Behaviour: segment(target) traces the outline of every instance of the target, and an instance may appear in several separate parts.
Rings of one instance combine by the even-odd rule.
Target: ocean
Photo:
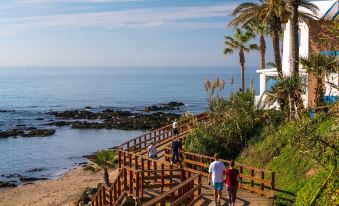
[[[0,130],[13,129],[22,126],[28,127],[47,128],[45,124],[54,119],[55,117],[45,114],[49,111],[58,111],[80,109],[91,107],[95,112],[108,108],[132,111],[139,111],[145,106],[176,101],[182,101],[186,105],[179,110],[172,112],[181,113],[185,111],[196,113],[204,111],[207,106],[207,94],[204,88],[204,79],[213,80],[217,77],[226,81],[224,95],[227,96],[240,88],[240,69],[236,67],[228,67],[223,67],[24,67],[0,68]],[[141,134],[146,131],[126,131],[113,129],[89,130],[72,129],[68,127],[56,128],[55,135],[47,137],[19,138],[0,138],[0,181],[17,180],[6,176],[17,174],[32,177],[57,178],[81,162],[87,161],[83,156],[99,150],[113,147],[129,139]],[[252,78],[255,90],[259,92],[259,77],[255,72],[255,68],[247,68],[245,80],[248,86]],[[230,80],[233,76],[234,82],[232,86]],[[38,171],[29,171],[33,169],[38,169]]]

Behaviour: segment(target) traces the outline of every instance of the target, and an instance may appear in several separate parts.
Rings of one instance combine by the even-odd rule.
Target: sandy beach
[[[92,186],[96,186],[99,182],[103,182],[102,171],[95,173],[88,171],[84,171],[82,167],[79,167],[67,173],[62,177],[58,179],[43,181],[32,184],[27,185],[19,186],[15,188],[10,188],[0,192],[0,206],[56,206],[73,205],[78,198],[86,188]],[[114,178],[114,172],[113,169],[110,173],[110,178]]]

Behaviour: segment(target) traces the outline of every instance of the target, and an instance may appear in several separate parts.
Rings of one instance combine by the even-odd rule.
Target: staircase
[[[92,206],[117,205],[123,205],[123,201],[127,197],[134,199],[135,203],[139,205],[153,206],[158,205],[164,206],[169,203],[171,205],[209,205],[213,203],[213,196],[211,187],[207,183],[208,168],[213,159],[212,157],[186,152],[182,152],[183,158],[183,168],[174,167],[170,165],[170,146],[173,139],[176,138],[172,133],[172,126],[168,125],[157,130],[152,131],[121,144],[118,151],[119,171],[111,186],[102,186],[92,200]],[[243,185],[243,189],[238,192],[239,205],[273,205],[274,191],[275,173],[273,172],[244,165],[236,164],[239,170]],[[207,113],[203,113],[179,122],[180,137],[184,138],[195,128],[197,124],[204,124],[208,123],[208,118]],[[148,158],[147,153],[147,148],[152,141],[156,144],[158,152],[158,160]],[[227,165],[230,163],[226,160],[221,160]],[[226,198],[222,202],[227,203]]]

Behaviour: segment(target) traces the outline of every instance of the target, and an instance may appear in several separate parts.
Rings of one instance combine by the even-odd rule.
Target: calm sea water
[[[144,106],[173,101],[182,101],[187,105],[177,112],[189,111],[195,113],[206,110],[207,94],[204,90],[203,83],[206,78],[212,80],[218,77],[226,80],[225,93],[226,97],[230,92],[238,90],[240,83],[240,68],[218,67],[195,68],[191,67],[162,67],[94,68],[73,68],[42,67],[40,68],[0,68],[0,110],[16,110],[8,112],[0,112],[0,130],[15,128],[21,125],[39,127],[44,127],[45,123],[54,118],[46,114],[47,111],[54,110],[79,109],[89,106],[96,110],[100,110],[108,107],[134,111],[139,110]],[[35,177],[55,177],[62,174],[77,163],[84,161],[83,155],[90,154],[98,150],[114,146],[126,140],[142,133],[144,131],[98,130],[79,130],[66,128],[58,128],[55,135],[42,138],[0,138],[0,175],[7,175],[15,173]],[[247,85],[253,76],[254,86],[258,92],[259,82],[254,68],[248,68],[246,72]],[[42,168],[42,171],[30,173],[26,171],[36,168]],[[229,84],[232,75],[235,81],[233,86]],[[6,177],[0,176],[0,180],[8,180]],[[41,117],[44,120],[36,120]]]

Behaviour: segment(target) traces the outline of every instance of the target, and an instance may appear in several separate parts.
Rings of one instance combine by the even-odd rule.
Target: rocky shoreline
[[[48,114],[56,117],[58,120],[48,123],[49,126],[55,126],[60,127],[67,126],[71,126],[71,128],[80,129],[111,129],[134,130],[147,130],[159,128],[166,125],[170,123],[181,116],[179,114],[160,112],[158,111],[172,110],[176,110],[185,104],[181,102],[170,102],[166,104],[154,105],[145,107],[143,110],[145,113],[125,111],[108,109],[98,112],[92,112],[90,107],[88,107],[82,110],[71,110],[59,112],[57,111],[49,112]]]

